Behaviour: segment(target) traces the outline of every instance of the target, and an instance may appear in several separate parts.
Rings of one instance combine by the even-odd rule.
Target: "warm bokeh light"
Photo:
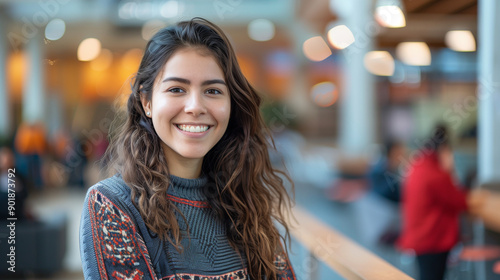
[[[427,66],[431,64],[431,54],[430,50],[428,46],[425,42],[403,42],[398,44],[396,48],[396,54],[399,60],[406,64],[416,66]]]
[[[80,64],[78,72],[79,74],[77,81],[80,82],[79,91],[79,98],[86,102],[93,102],[97,100],[105,100],[112,101],[122,94],[129,95],[130,93],[132,80],[138,68],[142,55],[142,51],[138,49],[132,49],[124,53],[112,52],[107,49],[102,49],[101,54],[89,63],[84,64]]]
[[[33,124],[23,123],[19,126],[15,140],[15,146],[18,152],[25,155],[41,154],[45,152],[47,148],[46,137],[46,131],[43,124],[39,123]]]
[[[467,30],[453,30],[447,32],[445,36],[445,40],[447,47],[455,51],[462,52],[471,52],[476,51],[476,44],[474,36],[471,31]]]
[[[127,51],[123,56],[121,60],[120,75],[122,81],[124,81],[131,77],[138,69],[142,58],[143,53],[141,49],[135,48]]]
[[[366,54],[364,58],[364,65],[367,70],[371,73],[375,75],[382,76],[392,76],[394,72],[395,68],[395,63],[393,58],[389,52],[385,51],[371,51]]]
[[[102,49],[98,57],[91,61],[90,63],[90,67],[95,71],[103,71],[109,68],[111,65],[113,59],[113,55],[111,51],[107,49]]]
[[[375,19],[380,25],[384,27],[395,28],[401,28],[406,26],[405,16],[401,8],[395,5],[390,6],[382,6],[376,7],[375,12]]]
[[[353,34],[349,28],[345,25],[339,25],[334,27],[329,30],[327,35],[329,43],[334,47],[338,49],[343,49],[355,42],[355,39]]]
[[[101,44],[99,40],[95,38],[87,38],[81,42],[78,48],[77,56],[80,61],[89,61],[95,59],[99,54],[101,50]]]
[[[60,19],[52,19],[47,25],[45,29],[45,37],[46,39],[54,41],[59,39],[64,35],[66,26],[64,21]]]
[[[14,52],[10,54],[7,60],[7,82],[8,90],[11,94],[14,100],[20,100],[22,96],[22,92],[25,75],[27,68],[27,61],[26,54],[21,51],[17,52]]]
[[[275,33],[275,28],[274,24],[270,21],[266,19],[258,19],[251,21],[248,26],[248,34],[250,38],[256,41],[266,41],[270,40],[274,37]]]
[[[244,75],[251,84],[255,84],[257,81],[258,71],[256,62],[252,58],[240,53],[237,53],[237,60],[241,70]]]
[[[331,50],[321,36],[316,36],[306,40],[303,44],[303,51],[305,56],[309,59],[313,61],[321,61],[325,59],[331,55],[332,54]]]
[[[337,88],[334,83],[328,82],[322,82],[317,84],[312,87],[310,95],[312,99],[315,104],[321,107],[328,107],[332,105],[337,101],[338,97],[338,92]]]
[[[124,55],[122,59],[122,66],[133,66],[133,67],[136,71],[138,67],[142,58],[143,52],[141,49],[135,48],[127,51]]]

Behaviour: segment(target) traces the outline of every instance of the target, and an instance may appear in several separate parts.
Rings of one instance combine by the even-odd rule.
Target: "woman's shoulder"
[[[116,174],[113,176],[105,179],[98,182],[89,188],[88,193],[94,192],[98,192],[104,195],[109,198],[119,198],[130,197],[130,189],[123,179],[120,174]]]
[[[129,214],[136,211],[131,198],[131,190],[120,175],[121,174],[116,174],[116,175],[100,181],[88,189],[85,201],[89,203],[92,202],[99,202],[96,204],[102,204],[102,202],[106,202],[105,204],[113,205],[113,206],[122,211]]]

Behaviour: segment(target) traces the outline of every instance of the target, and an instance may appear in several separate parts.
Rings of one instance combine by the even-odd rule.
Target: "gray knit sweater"
[[[247,262],[243,254],[239,254],[231,247],[227,238],[225,224],[216,214],[207,201],[204,189],[208,182],[206,177],[195,179],[186,179],[174,176],[170,177],[171,184],[166,195],[184,215],[189,226],[189,239],[186,234],[187,224],[177,213],[177,219],[183,236],[182,243],[184,250],[180,254],[169,242],[163,242],[147,228],[140,214],[131,202],[130,189],[118,174],[96,184],[88,190],[81,221],[80,234],[80,249],[85,279],[187,279],[191,280],[200,279],[248,279],[246,266]],[[279,279],[295,279],[293,271],[285,254],[276,254],[275,263],[279,269]]]

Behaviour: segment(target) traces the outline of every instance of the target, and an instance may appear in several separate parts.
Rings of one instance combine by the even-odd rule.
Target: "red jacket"
[[[424,152],[424,156],[422,160],[415,162],[411,167],[404,183],[402,210],[403,225],[401,237],[398,241],[398,246],[402,249],[413,249],[417,255],[429,253],[435,253],[449,251],[458,242],[459,228],[458,220],[459,214],[467,208],[466,199],[466,195],[454,183],[449,173],[440,167],[436,153]]]

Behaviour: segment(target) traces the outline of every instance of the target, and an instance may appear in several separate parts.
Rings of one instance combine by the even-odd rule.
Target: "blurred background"
[[[270,151],[274,165],[288,170],[295,184],[297,206],[314,217],[336,236],[346,237],[372,254],[368,261],[385,261],[393,269],[416,279],[417,273],[414,253],[399,250],[395,244],[401,224],[400,199],[380,192],[370,179],[370,173],[381,159],[393,157],[401,173],[418,159],[424,140],[438,123],[446,124],[450,133],[457,181],[469,188],[488,188],[496,190],[500,177],[500,124],[500,33],[500,3],[496,0],[290,0],[46,0],[2,0],[0,4],[0,129],[2,177],[15,166],[17,218],[16,237],[16,266],[19,279],[83,279],[78,246],[78,227],[86,190],[100,179],[98,162],[108,144],[108,133],[117,112],[130,92],[131,79],[137,69],[147,41],[158,28],[197,16],[212,20],[225,31],[233,44],[243,73],[263,97],[262,113],[275,139],[277,150]],[[453,249],[448,265],[447,279],[500,279],[500,236],[494,225],[465,214],[461,219],[461,242]],[[332,256],[341,244],[318,243],[312,246],[294,238],[291,257],[298,279],[383,279],[350,277],[315,253],[315,247],[329,247]],[[2,279],[13,277],[7,270],[7,232],[2,230],[0,264]],[[7,212],[7,189],[2,187],[6,197],[0,206]],[[399,149],[395,154],[389,152],[396,142]],[[385,173],[402,181],[400,175]]]

